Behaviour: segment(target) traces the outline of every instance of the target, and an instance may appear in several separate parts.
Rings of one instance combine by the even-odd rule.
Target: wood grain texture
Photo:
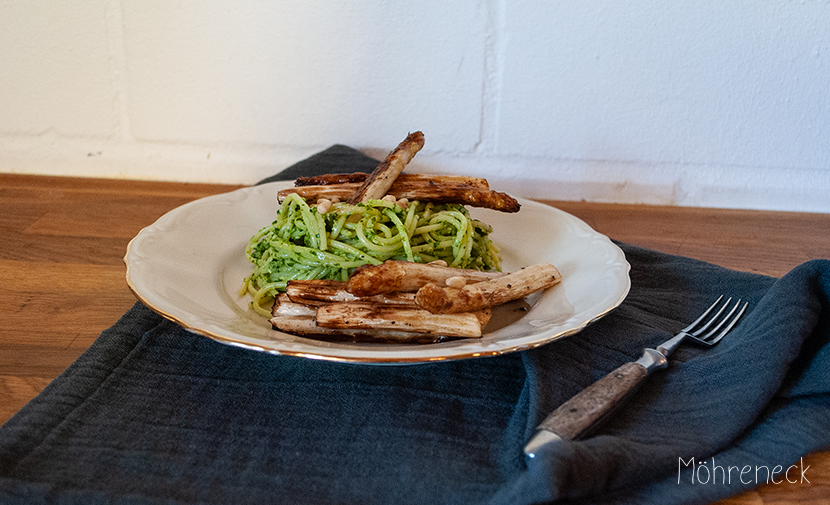
[[[553,412],[540,424],[541,428],[556,434],[565,440],[573,440],[578,439],[588,434],[594,429],[598,427],[597,423],[617,409],[627,397],[631,395],[648,376],[648,370],[643,366],[633,361],[622,365],[607,375],[591,385],[564,403]]]
[[[0,174],[0,367],[0,424],[7,420],[75,360],[106,329],[136,302],[125,281],[123,258],[129,239],[169,210],[197,198],[234,190],[239,186],[34,176]],[[597,230],[617,240],[675,254],[693,257],[734,269],[779,277],[806,260],[830,256],[830,215],[568,202],[547,202],[582,219]],[[806,505],[825,504],[830,493],[830,451],[804,457],[811,484],[769,484],[719,504]]]

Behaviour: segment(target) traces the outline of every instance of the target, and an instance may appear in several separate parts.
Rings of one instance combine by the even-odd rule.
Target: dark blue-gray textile
[[[563,501],[599,504],[699,504],[736,494],[772,479],[809,480],[811,470],[801,463],[802,455],[830,447],[830,261],[814,259],[779,279],[734,271],[698,261],[619,243],[631,265],[631,293],[618,309],[578,334],[536,349],[502,356],[414,366],[366,366],[269,355],[224,345],[188,332],[138,304],[98,338],[85,354],[0,429],[0,503],[103,504],[518,504]],[[652,376],[638,394],[591,439],[552,446],[527,465],[521,449],[536,424],[557,406],[605,374],[676,332],[723,292],[750,301],[749,311],[727,339],[711,350],[681,345],[667,369]],[[335,146],[287,170],[286,179],[318,172],[371,170],[378,162],[343,146]]]

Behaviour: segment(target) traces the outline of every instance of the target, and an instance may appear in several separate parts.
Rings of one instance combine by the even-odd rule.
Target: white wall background
[[[427,144],[413,163],[413,171],[485,175],[498,188],[526,197],[830,212],[830,2],[823,0],[559,0],[297,1],[237,0],[0,0],[0,171],[6,172],[240,183],[252,183],[332,144],[342,143],[382,157],[411,131],[423,130]]]

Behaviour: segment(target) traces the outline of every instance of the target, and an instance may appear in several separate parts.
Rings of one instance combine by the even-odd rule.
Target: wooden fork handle
[[[647,349],[639,360],[624,364],[564,403],[546,418],[537,428],[553,434],[564,440],[572,440],[581,438],[589,434],[600,425],[635,392],[652,371],[667,367],[666,356],[653,349]]]

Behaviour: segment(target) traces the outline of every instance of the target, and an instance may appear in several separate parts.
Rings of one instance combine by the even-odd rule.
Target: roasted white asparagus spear
[[[358,296],[370,296],[384,293],[403,292],[414,292],[426,284],[432,283],[441,286],[445,285],[448,279],[455,278],[462,278],[465,283],[474,283],[507,275],[500,272],[485,272],[469,269],[461,269],[433,264],[425,264],[403,261],[388,260],[380,265],[365,265],[356,269],[352,274],[346,284],[346,291]]]
[[[389,189],[398,176],[415,155],[424,145],[424,134],[419,131],[408,135],[370,175],[351,196],[348,203],[355,204],[372,199],[379,199],[386,195]]]
[[[358,329],[397,330],[438,335],[466,337],[481,337],[482,319],[490,319],[486,314],[461,313],[436,315],[422,309],[354,302],[355,303],[335,303],[322,305],[317,308],[316,321],[317,325],[325,328]]]
[[[461,288],[443,287],[433,284],[428,284],[419,289],[416,295],[416,304],[435,314],[444,314],[475,311],[509,302],[529,295],[537,291],[553,286],[561,281],[561,273],[552,265],[544,263],[523,268],[498,278],[467,285]]]

